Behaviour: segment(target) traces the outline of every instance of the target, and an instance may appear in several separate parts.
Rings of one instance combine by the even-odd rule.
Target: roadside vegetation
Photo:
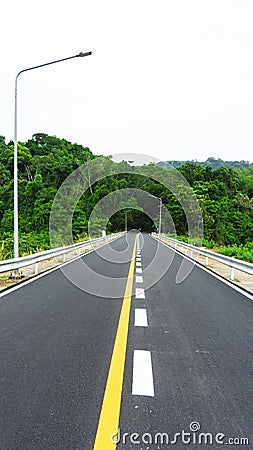
[[[249,164],[236,164],[234,168],[222,165],[219,159],[220,167],[213,170],[211,166],[189,162],[182,164],[178,169],[187,180],[198,199],[202,211],[204,226],[204,239],[202,245],[224,254],[253,262],[253,167]],[[19,206],[20,254],[23,255],[50,248],[48,226],[51,207],[57,191],[66,177],[81,165],[96,158],[89,148],[42,133],[38,133],[26,142],[19,143],[18,154],[19,178]],[[149,177],[155,165],[145,166],[146,176],[138,175],[138,168],[135,169],[126,162],[121,162],[122,170],[126,165],[131,172],[112,175],[98,181],[87,190],[78,201],[73,219],[73,236],[75,241],[88,239],[88,224],[90,215],[95,205],[105,196],[114,191],[130,187],[146,191],[162,200],[174,221],[177,237],[187,241],[187,223],[183,209],[176,197],[166,188]],[[6,143],[4,137],[0,137],[0,260],[13,258],[13,142]],[[135,228],[150,231],[155,229],[150,219],[137,204],[132,204],[136,209],[129,208],[127,212],[128,228]],[[107,233],[120,231],[125,229],[126,210],[123,209],[110,218],[107,228]],[[161,167],[155,167],[161,180],[168,169]],[[101,230],[99,217],[94,221],[98,235]],[[107,157],[109,167],[112,168],[117,164]],[[162,231],[166,231],[166,225],[162,220]]]
[[[244,244],[236,245],[238,244],[228,245],[219,245],[212,240],[210,241],[204,238],[203,240],[197,239],[188,239],[188,236],[174,236],[168,233],[168,236],[173,237],[180,241],[192,244],[193,245],[204,247],[218,253],[224,254],[225,256],[234,257],[238,259],[253,263],[253,241],[249,241]]]

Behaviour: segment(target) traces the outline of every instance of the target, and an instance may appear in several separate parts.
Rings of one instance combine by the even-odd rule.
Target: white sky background
[[[92,56],[72,60],[25,73],[19,78],[18,91],[19,108],[18,123],[18,140],[25,141],[37,132],[42,132],[88,146],[94,153],[106,155],[127,152],[148,154],[163,160],[205,159],[212,156],[228,160],[253,160],[253,0],[130,0],[126,1],[114,0],[72,1],[44,0],[40,2],[29,0],[4,2],[1,8],[0,133],[6,137],[7,142],[13,138],[14,100],[14,79],[19,70],[86,51],[93,51]]]

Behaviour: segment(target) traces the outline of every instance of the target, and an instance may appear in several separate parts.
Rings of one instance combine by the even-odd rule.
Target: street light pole
[[[14,125],[14,258],[18,258],[19,254],[18,230],[18,173],[17,152],[18,154],[17,147],[18,147],[17,140],[17,85],[19,76],[23,73],[31,70],[43,67],[65,61],[71,59],[79,57],[83,57],[88,56],[92,54],[92,52],[80,52],[79,54],[69,57],[57,60],[39,65],[35,66],[22,70],[16,75],[15,82],[15,102]]]
[[[159,228],[158,233],[160,237],[161,231],[161,223],[162,207],[162,200],[163,199],[159,198],[160,203],[159,204],[160,211],[159,212]]]
[[[128,230],[127,227],[127,215],[128,211],[126,209],[125,214],[125,230],[126,234]]]
[[[161,227],[162,211],[162,199],[160,197],[157,197],[151,194],[147,195],[150,197],[156,198],[156,199],[158,198],[159,200],[159,217],[158,232],[159,237],[161,233]]]

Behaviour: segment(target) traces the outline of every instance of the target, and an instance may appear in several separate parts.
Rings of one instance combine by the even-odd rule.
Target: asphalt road
[[[146,235],[141,235],[137,249],[136,266],[139,270],[134,279],[119,424],[117,449],[148,449],[247,448],[253,448],[253,410],[252,403],[253,381],[253,305],[252,301],[197,266],[181,284],[176,283],[176,276],[183,257]],[[125,237],[83,257],[86,265],[81,266],[77,260],[65,266],[67,278],[59,269],[0,297],[0,450],[92,450],[95,440],[126,284],[136,234],[128,233],[128,246]],[[243,439],[249,439],[249,445],[232,445],[228,439]],[[144,321],[139,323],[136,311],[142,310]],[[77,285],[79,280],[82,290],[68,280],[72,277]],[[201,432],[210,434],[202,437],[202,446],[199,442]],[[205,439],[212,440],[212,445],[204,445]],[[162,443],[157,433],[164,433]],[[150,365],[145,365],[146,356]],[[106,293],[103,298],[103,287]]]

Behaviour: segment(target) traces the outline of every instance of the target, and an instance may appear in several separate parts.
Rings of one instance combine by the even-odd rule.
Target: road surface
[[[100,252],[91,252],[81,259],[86,263],[81,269],[77,260],[65,265],[68,277],[59,269],[50,272],[1,295],[0,300],[0,416],[0,450],[77,450],[143,449],[253,448],[253,409],[252,404],[253,382],[253,303],[250,299],[196,265],[183,283],[176,283],[176,277],[183,257],[146,234],[130,233],[103,247]],[[68,279],[72,275],[77,285],[80,277],[82,290]]]

